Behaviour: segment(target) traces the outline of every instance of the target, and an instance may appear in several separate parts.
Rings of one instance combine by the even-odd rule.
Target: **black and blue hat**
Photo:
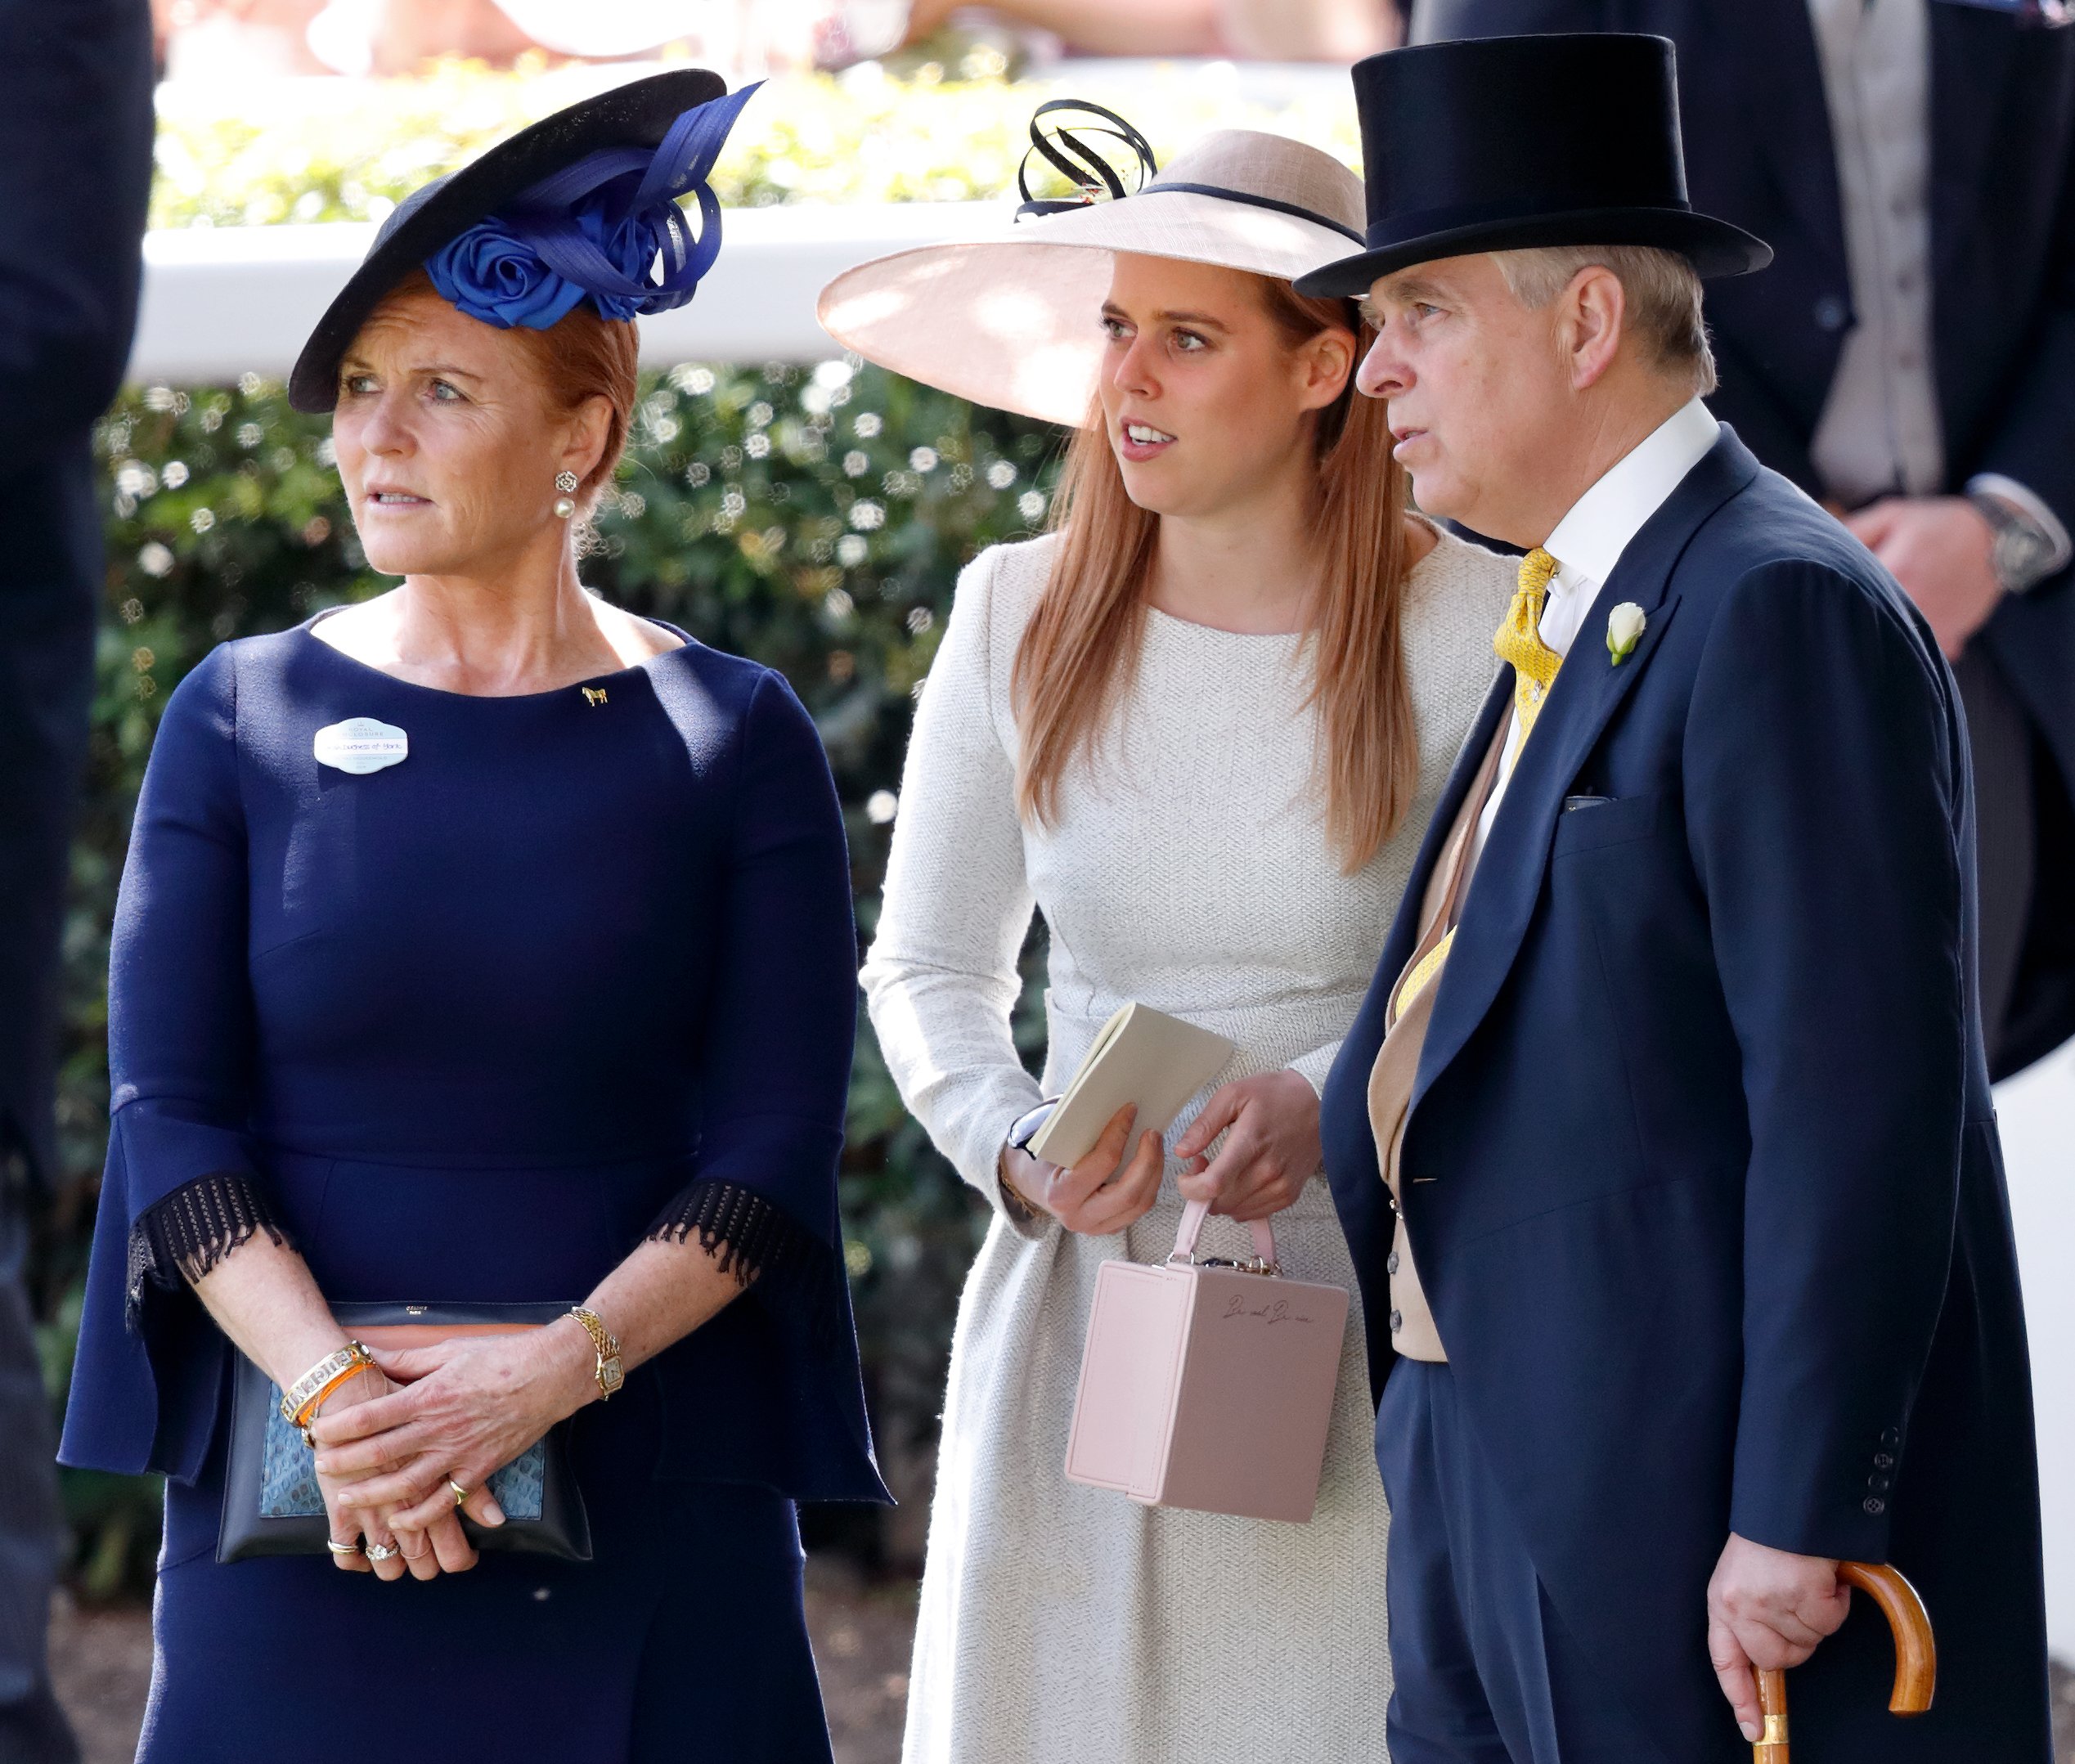
[[[290,373],[288,395],[294,408],[315,413],[335,408],[339,359],[384,295],[421,266],[442,296],[466,314],[497,327],[550,328],[586,299],[604,317],[624,321],[685,305],[717,255],[721,239],[720,204],[707,179],[753,84],[730,95],[719,74],[689,68],[637,80],[559,111],[409,195],[384,221],[365,259],[321,318]],[[696,236],[678,199],[695,196],[702,220]]]
[[[1661,36],[1607,33],[1534,35],[1443,43],[1383,52],[1352,70],[1363,146],[1367,215],[1366,249],[1298,279],[1299,292],[1325,297],[1364,294],[1376,280],[1417,263],[1479,252],[1565,245],[1660,247],[1685,256],[1704,278],[1739,275],[1765,267],[1773,255],[1768,245],[1739,227],[1693,210],[1687,192],[1680,129],[1674,46]]]

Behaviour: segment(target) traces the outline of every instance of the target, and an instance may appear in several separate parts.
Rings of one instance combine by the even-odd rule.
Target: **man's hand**
[[[1762,1717],[1752,1668],[1785,1668],[1799,1665],[1811,1656],[1818,1643],[1840,1627],[1849,1609],[1850,1587],[1839,1579],[1835,1560],[1796,1555],[1760,1545],[1731,1533],[1711,1578],[1707,1593],[1709,1659],[1745,1739],[1755,1744],[1762,1734]]]
[[[1924,614],[1947,658],[1955,660],[1999,605],[2005,592],[1992,565],[1993,533],[1987,518],[1965,497],[1887,497],[1844,519],[1848,527],[1888,569]]]

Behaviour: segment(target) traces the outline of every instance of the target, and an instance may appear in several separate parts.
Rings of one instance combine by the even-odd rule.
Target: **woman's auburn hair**
[[[526,358],[553,406],[573,412],[593,397],[604,397],[612,408],[606,442],[598,461],[581,483],[576,498],[581,511],[587,514],[617,468],[627,445],[638,393],[638,328],[636,321],[605,319],[586,298],[547,330],[514,325],[504,332]],[[421,267],[413,270],[386,294],[370,316],[370,322],[394,305],[420,298],[442,300],[427,272]]]
[[[1408,554],[1406,475],[1394,456],[1385,403],[1358,393],[1352,367],[1337,401],[1318,413],[1314,433],[1318,463],[1310,526],[1319,536],[1320,589],[1305,620],[1313,680],[1305,708],[1316,710],[1314,773],[1324,793],[1326,831],[1349,874],[1364,868],[1408,815],[1419,779],[1417,726],[1404,657],[1403,612]],[[1018,644],[1012,677],[1019,735],[1018,811],[1035,825],[1056,819],[1062,779],[1076,760],[1095,758],[1108,720],[1133,687],[1147,623],[1147,590],[1161,518],[1130,500],[1098,402],[1070,444],[1050,522],[1061,541],[1042,595]],[[1350,302],[1300,296],[1287,281],[1257,276],[1267,312],[1292,349],[1331,327],[1354,333],[1358,364],[1372,337]]]

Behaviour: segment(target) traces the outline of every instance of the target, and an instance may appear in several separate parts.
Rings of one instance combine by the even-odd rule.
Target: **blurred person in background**
[[[131,343],[138,295],[153,130],[151,38],[146,0],[0,0],[0,156],[8,166],[8,200],[0,206],[0,516],[9,544],[0,575],[0,1759],[27,1764],[77,1756],[47,1683],[44,1639],[60,1538],[49,1420],[24,1281],[28,1208],[58,1174],[53,1111],[62,913],[73,810],[88,738],[103,517],[90,447],[90,426],[115,393]]]
[[[1397,20],[1390,0],[992,0],[984,7],[972,7],[958,0],[911,0],[905,41],[918,43],[962,13],[977,13],[1051,33],[1071,52],[1098,56],[1227,57],[1242,60],[1348,61],[1388,48],[1397,40]]]
[[[1769,240],[1778,254],[1767,274],[1709,285],[1706,311],[1722,375],[1711,407],[1761,459],[1838,511],[1918,604],[1954,667],[1967,714],[1977,791],[1982,1011],[1993,1076],[2002,1078],[2046,1055],[2075,1031],[2075,581],[2069,533],[2075,526],[2075,35],[2064,7],[2030,0],[1416,0],[1410,14],[1415,41],[1590,30],[1648,31],[1678,44],[1682,114],[1693,202]]]
[[[602,7],[590,0],[151,0],[171,73],[408,74],[442,58],[463,58],[508,67],[528,52],[582,61],[611,61],[681,52],[749,74],[811,66],[837,67],[923,43],[954,24],[995,25],[1047,34],[1071,52],[1101,56],[1229,57],[1246,60],[1346,62],[1390,46],[1398,34],[1394,0],[1001,0],[978,7],[950,0],[615,0]]]

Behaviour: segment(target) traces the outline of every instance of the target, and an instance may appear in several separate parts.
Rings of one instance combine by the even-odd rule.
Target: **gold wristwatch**
[[[580,1305],[572,1307],[570,1313],[590,1335],[597,1357],[595,1372],[601,1400],[608,1399],[621,1389],[624,1380],[619,1342],[595,1312]]]

